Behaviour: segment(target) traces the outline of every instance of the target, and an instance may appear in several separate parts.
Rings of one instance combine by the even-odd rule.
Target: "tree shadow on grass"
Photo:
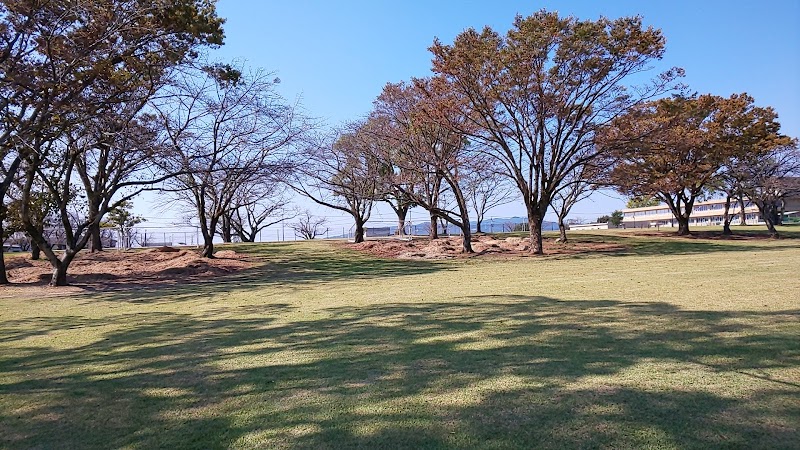
[[[161,312],[117,315],[94,320],[78,317],[5,321],[0,326],[0,446],[15,448],[107,448],[111,447],[252,448],[444,448],[681,447],[789,448],[800,441],[796,421],[800,407],[800,345],[797,340],[799,311],[757,312],[683,311],[663,302],[634,304],[610,300],[564,301],[550,298],[518,296],[482,296],[457,299],[451,303],[390,304],[326,309],[324,318],[287,320],[285,304],[245,319],[210,313],[203,316]],[[93,342],[64,350],[8,340],[9,335],[21,339],[29,328],[67,334],[92,325],[110,327]]]
[[[325,243],[298,245],[294,243],[273,243],[266,245],[237,245],[223,247],[248,255],[254,266],[250,268],[216,277],[181,281],[180,278],[164,280],[143,280],[139,283],[107,284],[99,287],[83,286],[86,290],[96,293],[95,298],[118,301],[148,302],[166,298],[171,302],[201,298],[233,292],[258,291],[261,297],[268,295],[264,288],[273,288],[297,290],[317,288],[319,284],[337,281],[400,277],[427,274],[452,269],[446,263],[430,261],[414,261],[379,258],[333,247]]]
[[[793,234],[786,239],[778,240],[769,240],[765,233],[749,232],[759,239],[752,239],[742,235],[736,235],[731,238],[723,238],[720,232],[697,232],[692,236],[686,237],[664,232],[653,232],[648,234],[639,235],[631,234],[605,234],[577,233],[570,235],[570,245],[575,243],[610,244],[615,244],[619,246],[602,252],[585,252],[560,256],[554,256],[559,259],[570,259],[603,256],[657,256],[703,254],[722,252],[778,252],[798,248],[794,240],[799,238]]]

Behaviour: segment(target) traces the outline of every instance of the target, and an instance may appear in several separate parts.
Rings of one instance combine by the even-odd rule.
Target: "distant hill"
[[[487,233],[500,232],[510,232],[515,230],[519,224],[527,228],[527,218],[521,217],[511,217],[509,218],[497,218],[487,219],[482,222],[482,231]],[[397,226],[376,225],[367,223],[367,236],[381,236],[396,235]],[[414,223],[411,227],[411,234],[415,235],[426,236],[429,234],[429,229],[430,225],[427,221],[422,223]],[[460,229],[454,225],[448,224],[445,228],[440,227],[439,231],[440,235],[460,235]],[[545,221],[543,224],[543,231],[551,231],[558,230],[558,226],[556,222]],[[471,229],[474,233],[477,228],[476,221],[471,222]],[[346,236],[335,236],[341,238]],[[373,233],[368,232],[371,229]]]

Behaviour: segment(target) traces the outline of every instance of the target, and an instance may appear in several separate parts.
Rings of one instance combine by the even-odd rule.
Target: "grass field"
[[[477,258],[431,262],[376,259],[323,242],[236,246],[264,263],[218,282],[88,294],[67,298],[0,299],[0,448],[576,448],[800,448],[800,230],[791,227],[780,240],[716,240],[634,236],[623,233],[576,234],[579,240],[622,242],[626,250],[612,254],[491,260]]]

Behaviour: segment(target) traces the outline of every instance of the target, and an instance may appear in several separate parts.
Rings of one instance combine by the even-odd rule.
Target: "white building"
[[[657,206],[637,208],[623,209],[623,228],[672,227],[678,227],[677,221],[667,206],[662,204]],[[725,198],[695,203],[689,221],[689,227],[715,225],[723,225],[723,219],[725,203]],[[746,199],[744,208],[747,225],[765,224],[756,205]],[[732,217],[731,225],[740,225],[740,208],[738,202],[732,200],[729,213]],[[795,212],[800,209],[800,198],[790,198],[785,200],[784,210],[788,213]]]

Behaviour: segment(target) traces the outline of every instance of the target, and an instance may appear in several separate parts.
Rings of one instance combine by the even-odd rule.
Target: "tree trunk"
[[[775,223],[774,216],[771,212],[768,214],[763,214],[763,218],[771,237],[778,238],[779,236],[777,229],[775,227]]]
[[[4,285],[10,283],[7,277],[7,275],[4,258],[4,254],[3,249],[1,244],[0,246],[0,285]]]
[[[723,221],[723,235],[733,235],[730,227],[731,220],[730,209],[731,200],[731,196],[727,196],[724,208]]]
[[[778,210],[776,206],[771,204],[761,208],[763,219],[769,232],[771,237],[778,238],[779,236],[778,232],[775,226],[778,222]]]
[[[67,249],[57,264],[55,265],[50,283],[50,286],[67,286],[67,271],[69,266],[75,257],[77,253],[69,249]]]
[[[6,270],[4,258],[4,250],[2,243],[4,243],[0,242],[0,285],[5,284],[9,284],[9,279],[8,281]],[[2,224],[3,217],[0,214],[0,241],[2,241],[2,237],[4,234],[4,230]]]
[[[744,197],[741,195],[739,195],[738,202],[740,210],[739,215],[740,213],[740,225],[745,226],[747,225],[746,219],[746,215]]]
[[[224,243],[232,243],[232,227],[230,217],[223,215],[221,219],[221,230],[222,238]]]
[[[200,257],[209,258],[214,258],[214,251],[213,236],[209,237],[204,235],[204,246]]]
[[[482,221],[483,220],[480,219],[476,220],[476,234],[484,233],[482,231]]]
[[[33,244],[31,246],[31,260],[39,260],[41,255],[41,250],[37,245]]]
[[[101,229],[99,223],[94,223],[89,225],[89,232],[91,236],[90,252],[97,252],[103,250],[101,235]]]
[[[438,218],[435,214],[431,214],[430,217],[430,225],[429,238],[432,240],[438,239],[439,235],[438,234]]]
[[[471,236],[472,236],[470,228],[470,224],[467,222],[462,228],[462,253],[474,253],[471,243]]]
[[[6,219],[6,212],[5,199],[8,189],[15,178],[12,174],[16,174],[22,160],[21,152],[14,159],[6,169],[6,177],[0,184],[0,284],[9,284],[5,266],[3,246],[2,247],[4,232],[2,225],[2,221]]]
[[[678,228],[677,235],[690,235],[689,224],[689,217],[684,217],[680,215],[675,218],[678,222]]]
[[[560,236],[559,238],[559,242],[564,243],[568,241],[566,230],[567,232],[566,226],[563,220],[559,218],[559,232]]]
[[[544,254],[543,250],[542,227],[543,216],[542,216],[535,212],[529,211],[528,216],[529,232],[531,244],[530,253],[540,255]]]
[[[406,219],[409,208],[405,207],[401,207],[395,210],[398,220],[397,236],[404,236],[405,234]]]
[[[354,243],[359,243],[364,242],[364,234],[365,236],[364,224],[362,221],[357,219],[355,224]]]

